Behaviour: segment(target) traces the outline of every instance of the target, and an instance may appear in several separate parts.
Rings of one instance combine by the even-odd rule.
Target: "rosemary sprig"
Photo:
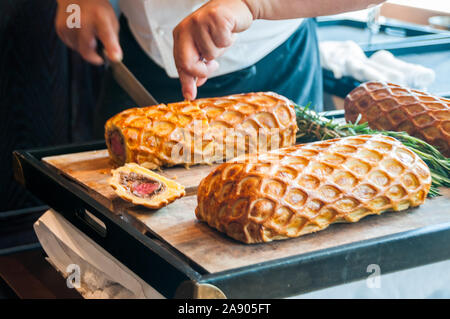
[[[309,104],[305,107],[296,106],[297,123],[299,128],[297,135],[297,141],[306,143],[307,142],[343,137],[370,134],[381,134],[392,137],[398,140],[415,153],[427,164],[430,170],[432,179],[432,184],[428,196],[432,197],[440,195],[438,187],[450,187],[450,158],[446,158],[433,146],[423,141],[404,132],[384,131],[378,131],[369,128],[368,123],[359,124],[360,116],[355,123],[340,124],[333,120],[330,120],[320,116],[309,108]]]

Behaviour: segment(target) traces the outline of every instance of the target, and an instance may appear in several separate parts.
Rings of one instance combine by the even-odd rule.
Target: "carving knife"
[[[114,78],[117,82],[129,95],[138,106],[142,107],[159,104],[156,100],[145,88],[140,82],[125,65],[121,62],[114,62],[109,60],[103,51],[103,57],[106,63],[106,67],[110,67]]]

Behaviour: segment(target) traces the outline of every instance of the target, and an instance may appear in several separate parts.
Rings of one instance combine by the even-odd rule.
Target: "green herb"
[[[360,116],[355,123],[340,124],[334,120],[330,120],[320,116],[309,108],[309,104],[305,107],[296,106],[297,123],[299,128],[297,135],[297,141],[305,143],[314,141],[359,135],[367,135],[380,134],[392,137],[398,140],[415,153],[427,164],[430,170],[432,179],[432,184],[428,196],[432,197],[440,195],[438,187],[450,187],[450,158],[446,158],[434,147],[427,143],[404,132],[384,131],[379,131],[370,129],[367,123],[359,124]]]

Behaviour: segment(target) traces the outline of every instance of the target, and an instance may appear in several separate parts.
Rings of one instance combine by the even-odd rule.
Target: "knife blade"
[[[142,107],[159,104],[155,98],[149,93],[141,83],[124,64],[122,61],[114,62],[109,60],[105,52],[103,52],[103,57],[107,63],[107,67],[110,67],[114,78],[117,82],[129,95],[138,106]]]

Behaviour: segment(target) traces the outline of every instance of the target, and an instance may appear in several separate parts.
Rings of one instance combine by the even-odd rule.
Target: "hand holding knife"
[[[106,68],[110,68],[112,72],[114,78],[117,82],[128,94],[139,107],[142,107],[159,104],[156,100],[145,88],[135,76],[131,72],[124,64],[122,61],[113,61],[109,60],[107,55],[103,47],[99,43],[98,53],[104,58]]]

